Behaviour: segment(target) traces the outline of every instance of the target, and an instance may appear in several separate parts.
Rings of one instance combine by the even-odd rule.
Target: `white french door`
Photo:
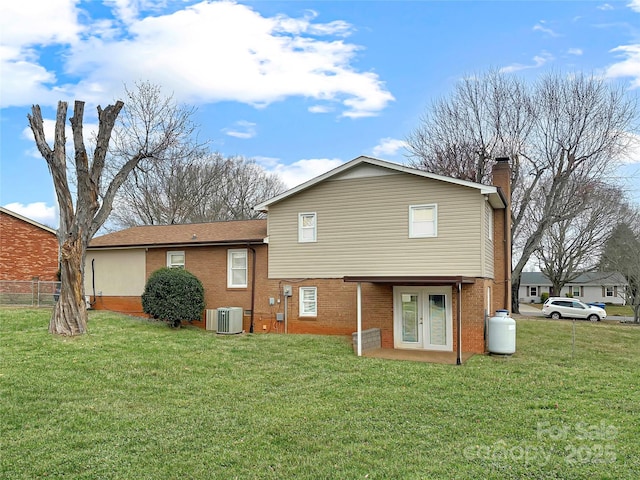
[[[451,303],[452,287],[423,287],[395,286],[394,291],[394,348],[452,351],[453,347],[453,328]]]

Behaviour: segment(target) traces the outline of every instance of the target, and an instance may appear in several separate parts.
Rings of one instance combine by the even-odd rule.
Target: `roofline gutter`
[[[87,247],[87,250],[125,249],[136,248],[166,248],[204,246],[218,246],[241,245],[261,245],[265,244],[264,238],[259,239],[239,240],[233,240],[221,242],[202,242],[180,243],[152,244],[135,244],[113,245],[100,245]]]

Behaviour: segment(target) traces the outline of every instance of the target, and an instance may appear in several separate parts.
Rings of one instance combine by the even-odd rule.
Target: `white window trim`
[[[317,228],[318,224],[317,219],[317,212],[300,212],[298,215],[298,243],[312,243],[317,242]],[[313,239],[309,240],[310,239],[305,239],[303,234],[304,228],[309,229],[312,227],[303,227],[303,217],[312,215],[314,219],[313,234]]]
[[[166,258],[166,266],[169,268],[185,268],[186,259],[185,252],[183,251],[167,251]],[[175,264],[171,263],[171,259],[173,255],[182,255],[183,257],[183,263],[181,264]]]
[[[536,297],[539,295],[538,288],[537,286],[530,286],[530,295],[528,295],[532,297]],[[535,290],[535,293],[533,293],[533,290]]]
[[[615,296],[615,290],[614,286],[606,286],[605,289],[605,296],[606,298]],[[608,293],[610,292],[611,294]]]
[[[409,205],[409,238],[432,238],[437,237],[438,223],[438,213],[437,204],[420,204],[416,205]],[[413,210],[419,208],[432,208],[434,213],[434,230],[433,234],[422,234],[420,235],[414,234],[413,229],[414,224],[413,219]]]
[[[317,287],[299,287],[299,313],[300,317],[317,317],[318,306]],[[314,301],[315,308],[314,311],[309,311],[305,310],[304,297],[304,291],[313,291]]]
[[[487,219],[488,223],[487,228],[488,241],[492,243],[493,243],[494,237],[494,211],[490,204],[487,202],[486,206],[489,210],[489,214],[487,215]]]
[[[227,288],[247,288],[248,282],[248,249],[229,249],[227,256]],[[244,267],[245,275],[245,282],[242,284],[233,284],[233,263],[232,259],[234,254],[243,252],[245,261]]]

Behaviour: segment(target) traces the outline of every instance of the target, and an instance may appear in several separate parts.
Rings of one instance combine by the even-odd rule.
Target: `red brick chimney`
[[[495,281],[497,285],[503,285],[504,289],[504,309],[511,311],[511,296],[512,292],[511,287],[511,254],[512,250],[511,239],[511,170],[508,157],[500,157],[495,159],[492,175],[493,185],[497,187],[502,195],[506,205],[505,211],[497,210],[494,213],[494,257],[495,264],[494,269]]]

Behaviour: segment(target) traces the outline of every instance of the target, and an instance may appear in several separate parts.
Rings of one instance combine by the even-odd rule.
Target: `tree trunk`
[[[561,292],[563,287],[565,285],[557,282],[553,282],[553,286],[552,287],[554,294],[554,296],[561,296]]]
[[[511,300],[511,305],[512,313],[519,313],[519,291],[521,280],[521,274],[513,274],[512,277],[511,287],[512,291]]]
[[[61,287],[60,296],[54,308],[49,327],[50,333],[68,336],[79,335],[87,332],[87,321],[88,317],[84,295],[83,274],[84,252],[81,239],[65,241],[61,249]]]

